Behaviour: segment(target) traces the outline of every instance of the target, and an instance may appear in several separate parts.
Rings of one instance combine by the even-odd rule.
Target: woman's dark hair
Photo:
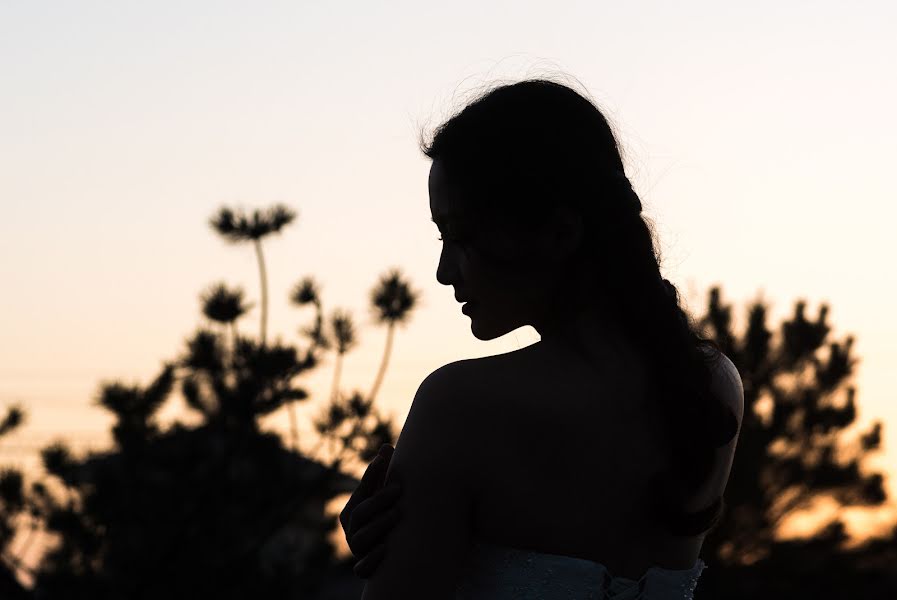
[[[518,232],[536,229],[557,204],[573,206],[583,217],[584,231],[582,251],[569,265],[570,270],[587,269],[594,273],[587,290],[558,290],[557,302],[598,303],[614,315],[645,360],[652,375],[649,390],[662,414],[671,463],[670,470],[658,476],[648,496],[649,518],[656,518],[676,535],[695,535],[714,527],[723,512],[722,496],[703,510],[689,513],[682,508],[688,495],[710,476],[715,449],[728,443],[737,434],[738,420],[729,408],[710,392],[712,357],[720,358],[719,347],[711,340],[700,337],[686,312],[680,307],[678,290],[659,274],[659,257],[652,228],[641,213],[641,203],[626,177],[618,144],[610,125],[595,104],[567,86],[549,80],[535,79],[497,87],[479,97],[437,128],[430,144],[422,134],[420,148],[427,157],[442,163],[450,179],[464,190],[464,211],[473,217],[460,226],[464,239],[475,245],[490,227],[518,227]],[[717,352],[704,353],[709,346]]]

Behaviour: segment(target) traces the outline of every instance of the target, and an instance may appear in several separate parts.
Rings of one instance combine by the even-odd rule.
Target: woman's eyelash
[[[437,238],[440,241],[445,241],[453,243],[463,243],[468,241],[469,237],[464,235],[453,235],[448,233],[444,233]]]

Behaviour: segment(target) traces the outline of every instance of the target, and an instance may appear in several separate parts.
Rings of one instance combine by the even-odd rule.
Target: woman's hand
[[[359,577],[365,579],[370,577],[386,553],[385,539],[399,518],[399,512],[396,503],[400,493],[400,486],[396,483],[382,487],[393,451],[392,445],[384,444],[366,470],[358,486],[341,512],[339,518],[350,549],[355,557],[359,559],[354,568],[355,574]]]

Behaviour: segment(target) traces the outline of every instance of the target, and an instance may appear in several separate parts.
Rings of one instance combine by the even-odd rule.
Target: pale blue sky
[[[7,1],[0,5],[0,282],[0,407],[21,400],[32,414],[29,425],[5,446],[29,445],[59,430],[96,446],[106,440],[106,416],[90,404],[99,380],[120,377],[145,383],[199,321],[197,295],[212,281],[243,285],[253,301],[259,296],[252,251],[224,245],[204,223],[221,203],[256,207],[284,201],[299,210],[299,221],[266,246],[271,287],[270,333],[291,341],[308,316],[287,307],[286,292],[303,274],[322,280],[326,305],[353,308],[361,326],[361,347],[347,358],[344,383],[367,389],[375,374],[385,335],[366,320],[366,293],[386,267],[400,266],[424,294],[410,327],[399,332],[381,398],[401,420],[422,377],[449,360],[509,351],[539,339],[528,327],[488,344],[475,340],[449,289],[436,284],[437,231],[429,221],[426,181],[429,164],[416,149],[418,126],[438,124],[483,83],[565,73],[587,89],[614,121],[627,152],[629,173],[660,233],[665,275],[694,299],[716,281],[739,306],[759,292],[772,301],[775,323],[802,296],[814,316],[821,301],[830,302],[836,338],[856,334],[861,424],[880,417],[897,424],[895,277],[895,161],[897,157],[897,5],[891,2],[637,2],[513,2],[391,3],[79,2],[36,3]],[[328,361],[307,382],[314,395],[326,393],[333,372]],[[879,463],[897,472],[897,429],[886,428],[887,456]],[[255,332],[258,313],[253,311],[240,329]],[[271,426],[283,427],[286,415],[275,415]]]

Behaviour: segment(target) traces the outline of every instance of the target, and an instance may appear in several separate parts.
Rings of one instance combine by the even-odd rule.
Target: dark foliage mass
[[[782,541],[774,535],[786,518],[813,506],[814,502],[827,496],[843,507],[879,508],[887,499],[882,474],[862,468],[866,458],[880,449],[883,425],[877,421],[866,431],[856,431],[857,405],[856,390],[851,382],[857,360],[851,353],[854,340],[851,335],[842,340],[831,339],[827,305],[821,305],[815,318],[807,317],[805,301],[796,302],[793,314],[774,331],[767,326],[768,305],[758,299],[747,307],[744,331],[733,332],[732,307],[724,303],[719,288],[712,288],[702,321],[707,336],[713,338],[738,367],[744,384],[745,413],[733,467],[725,495],[727,510],[721,523],[707,536],[702,555],[710,567],[706,570],[696,591],[696,598],[897,598],[897,529],[858,548],[845,549],[847,538],[843,521],[837,517],[811,539]]]
[[[16,577],[16,569],[20,566],[11,548],[18,521],[29,516],[26,492],[22,474],[18,469],[0,468],[0,558],[0,598],[12,600],[23,600],[31,597],[28,592],[19,582]],[[8,408],[5,416],[0,421],[0,438],[18,428],[24,421],[24,412],[19,406],[13,406]],[[33,516],[30,525],[34,524]]]
[[[31,493],[26,495],[19,472],[0,471],[0,529],[4,562],[0,572],[0,597],[49,599],[306,598],[359,597],[360,587],[347,560],[338,558],[331,540],[338,521],[328,503],[355,489],[357,468],[371,460],[382,443],[394,443],[394,425],[373,406],[373,396],[340,393],[339,376],[343,356],[358,343],[350,311],[337,309],[325,319],[318,283],[308,276],[297,283],[288,300],[294,307],[314,307],[313,324],[300,330],[306,347],[265,342],[264,321],[258,340],[238,332],[237,323],[251,307],[244,304],[243,291],[218,282],[200,295],[202,313],[209,320],[188,338],[180,357],[166,363],[146,387],[114,381],[102,384],[96,403],[114,415],[112,449],[76,457],[62,441],[41,451],[48,481],[35,483]],[[334,350],[336,365],[332,391],[313,420],[314,445],[300,450],[295,417],[292,411],[292,447],[260,426],[261,417],[310,398],[298,383],[306,372],[320,366],[328,350]],[[388,328],[387,344],[374,386],[382,381],[396,324],[408,320],[417,297],[399,272],[393,269],[371,290],[372,309]],[[28,509],[56,541],[33,573],[34,589],[26,590],[16,582],[14,571],[22,567],[7,546],[16,523]],[[236,218],[233,211],[223,208],[211,226],[229,241],[251,240],[259,260],[263,291],[266,287],[261,248],[262,237],[277,232],[295,216],[288,210],[255,211],[254,216]],[[155,416],[176,391],[199,418],[197,424],[161,427]],[[16,427],[23,415],[16,408],[0,425],[0,435]],[[263,293],[263,315],[268,301]]]

